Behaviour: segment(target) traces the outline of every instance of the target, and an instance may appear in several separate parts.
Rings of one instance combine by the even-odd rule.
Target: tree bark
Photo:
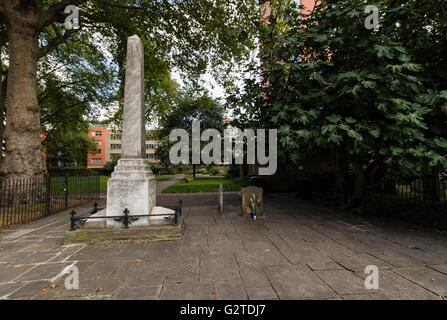
[[[0,165],[0,174],[5,177],[23,178],[42,177],[46,170],[41,140],[40,110],[38,105],[37,92],[37,67],[39,50],[38,39],[39,34],[37,8],[35,2],[23,2],[19,0],[8,0],[6,4],[6,22],[8,33],[10,54],[7,87],[6,126],[4,132],[4,138],[6,142],[6,149],[5,156]]]
[[[7,80],[7,76],[4,77],[6,78],[1,80],[0,91],[0,145],[4,146],[3,145],[4,131],[5,128],[4,123],[6,119],[5,115],[6,113],[6,98]],[[0,77],[3,78],[1,75]],[[0,158],[1,160],[1,155]]]

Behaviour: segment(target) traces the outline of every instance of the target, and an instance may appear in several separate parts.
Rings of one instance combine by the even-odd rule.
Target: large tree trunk
[[[10,56],[7,86],[7,99],[6,126],[4,132],[4,138],[6,142],[6,148],[5,157],[0,165],[0,172],[1,176],[18,178],[23,177],[40,177],[46,172],[46,168],[41,141],[40,110],[38,105],[37,92],[37,67],[39,50],[36,9],[31,1],[24,10],[25,4],[19,0],[7,0],[6,5],[6,19],[9,41]]]
[[[4,76],[0,76],[2,79],[1,78],[0,91],[0,143],[3,147],[4,130],[5,126],[4,127],[4,123],[6,119],[5,115],[6,113],[6,98],[7,80],[7,76],[3,77]]]
[[[3,146],[3,141],[4,123],[6,119],[6,99],[7,79],[7,66],[2,63],[5,61],[3,54],[3,47],[7,48],[7,39],[2,39],[0,45],[0,145]],[[0,154],[0,162],[2,158]],[[3,151],[0,152],[3,154]]]

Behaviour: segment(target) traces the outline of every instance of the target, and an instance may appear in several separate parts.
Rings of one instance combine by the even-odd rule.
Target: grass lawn
[[[108,176],[100,176],[100,191],[102,192],[107,191],[107,182],[110,177]]]
[[[199,177],[187,183],[182,180],[162,191],[162,193],[185,193],[208,192],[217,192],[220,184],[222,184],[224,191],[239,191],[241,186],[230,179],[222,177]]]
[[[69,192],[73,193],[82,192],[91,192],[95,191],[97,187],[96,182],[97,184],[97,178],[90,176],[77,176],[73,177],[71,175],[68,179],[68,186]],[[65,177],[61,176],[62,177],[52,177],[51,180],[50,190],[52,195],[57,195],[65,192]],[[100,183],[102,188],[103,176],[101,176]]]
[[[107,182],[110,177],[108,176],[101,176],[100,179],[100,191],[103,192],[107,191]],[[171,175],[165,175],[163,176],[156,176],[156,181],[163,181],[168,180],[174,177]]]
[[[160,176],[156,176],[156,181],[161,181],[168,180],[174,177],[173,175],[162,175]]]

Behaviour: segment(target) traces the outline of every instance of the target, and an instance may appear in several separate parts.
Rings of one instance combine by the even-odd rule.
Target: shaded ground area
[[[185,233],[181,241],[155,242],[111,243],[99,245],[62,245],[64,233],[68,228],[68,213],[64,212],[0,233],[0,296],[4,299],[439,299],[447,294],[447,236],[430,229],[405,224],[341,214],[294,199],[293,195],[267,195],[265,202],[266,219],[254,222],[240,217],[235,194],[225,201],[225,213],[221,216],[216,213],[216,205],[204,206],[206,199],[218,198],[214,195],[197,195],[185,200]],[[64,267],[75,264],[80,270],[80,286],[78,290],[67,290],[64,286],[65,275],[60,274]],[[367,265],[376,265],[380,270],[379,290],[366,290],[364,286],[364,270]],[[91,206],[85,206],[77,211],[89,210]],[[161,196],[160,202],[170,200]]]

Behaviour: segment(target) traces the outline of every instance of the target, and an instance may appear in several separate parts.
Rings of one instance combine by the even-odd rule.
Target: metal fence
[[[67,172],[63,175],[47,175],[42,178],[4,179],[0,179],[0,229],[3,229],[31,221],[96,199],[99,199],[100,189],[100,175],[71,176]]]
[[[447,179],[442,176],[429,176],[427,177],[415,177],[388,179],[382,181],[374,186],[369,188],[368,197],[368,203],[372,206],[382,209],[422,209],[431,208],[447,209]]]

